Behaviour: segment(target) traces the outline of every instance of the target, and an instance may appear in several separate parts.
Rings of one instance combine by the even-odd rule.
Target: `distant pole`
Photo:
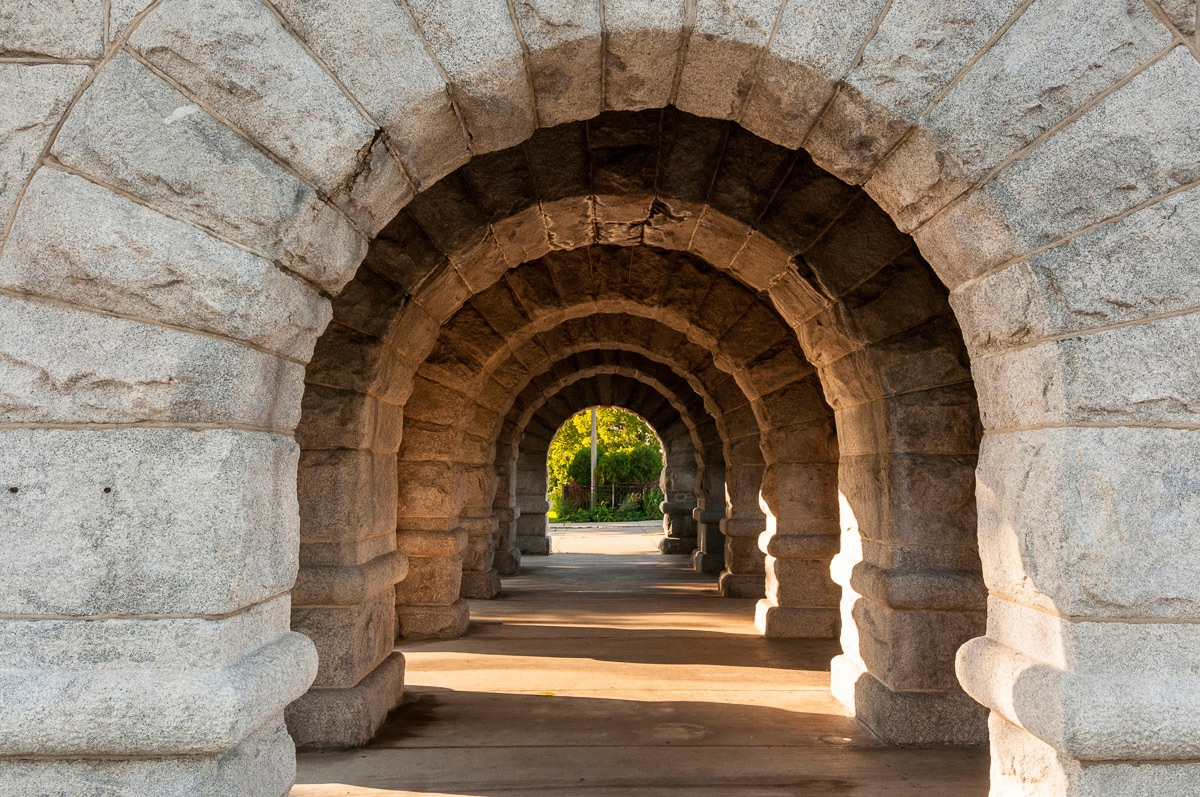
[[[593,407],[591,410],[591,453],[590,464],[591,468],[590,473],[590,508],[593,513],[596,507],[596,479],[597,457],[597,410]]]

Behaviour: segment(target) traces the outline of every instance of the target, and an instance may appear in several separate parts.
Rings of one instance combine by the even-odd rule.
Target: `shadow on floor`
[[[651,628],[619,628],[590,624],[611,621],[611,617],[583,611],[562,613],[569,624],[542,625],[524,622],[517,624],[495,621],[474,621],[467,635],[459,639],[406,642],[396,648],[404,653],[449,652],[474,656],[507,656],[538,657],[564,660],[582,659],[633,664],[745,667],[828,672],[831,659],[842,652],[838,640],[769,639],[757,636],[691,629]]]
[[[464,797],[513,797],[517,795],[685,795],[763,797],[823,794],[922,797],[981,797],[987,793],[987,750],[968,748],[900,748],[884,746],[848,716],[802,710],[810,696],[779,694],[783,707],[728,702],[636,700],[572,696],[461,691],[423,687],[412,692],[390,716],[374,742],[361,750],[303,755],[294,797],[341,797],[395,794],[454,795]]]

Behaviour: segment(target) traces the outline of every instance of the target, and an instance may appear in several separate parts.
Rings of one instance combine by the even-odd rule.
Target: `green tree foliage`
[[[598,460],[598,483],[645,481],[656,481],[662,468],[662,453],[654,432],[634,414],[615,408],[599,408],[597,414]],[[549,487],[552,492],[571,479],[584,486],[590,486],[590,411],[586,410],[573,416],[564,423],[551,443],[548,456]]]

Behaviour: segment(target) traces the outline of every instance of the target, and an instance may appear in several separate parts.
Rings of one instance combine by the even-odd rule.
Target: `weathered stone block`
[[[741,124],[756,134],[785,147],[796,148],[801,144],[833,90],[835,82],[843,77],[849,69],[858,45],[866,39],[884,5],[883,0],[870,0],[848,9],[843,5],[822,0],[800,4],[787,4],[782,13],[771,45],[760,66],[758,76],[744,110]]]
[[[388,713],[399,704],[403,696],[405,660],[401,653],[393,652],[358,683],[347,689],[311,689],[287,707],[285,714],[288,730],[298,749],[321,749],[357,747],[367,743],[383,723]]]
[[[1200,140],[1192,110],[1200,99],[1200,65],[1188,49],[1177,48],[1024,158],[1014,163],[984,189],[1027,249],[1049,244],[1068,234],[1113,217],[1137,205],[1200,178],[1200,166],[1193,157]],[[1052,192],[1037,192],[1036,187],[1051,184],[1060,187]],[[977,263],[981,271],[993,264]]]
[[[0,85],[4,85],[3,108],[0,112],[0,172],[0,217],[7,219],[16,204],[18,195],[39,159],[52,131],[90,71],[87,65],[43,64],[39,65],[0,64]],[[0,40],[8,41],[6,26],[15,24],[13,19],[4,17],[13,13],[11,6],[0,11]],[[31,2],[16,4],[25,8],[17,14],[34,15],[36,9],[68,4]]]
[[[292,591],[293,600],[297,606],[352,606],[360,604],[381,591],[392,588],[406,577],[408,569],[408,559],[401,551],[391,551],[362,564],[349,564],[341,566],[302,566]]]
[[[330,450],[305,450],[301,452],[297,487],[300,503],[301,536],[306,540],[348,540],[369,538],[396,528],[396,457],[385,453],[334,449]]]
[[[1200,189],[1176,195],[982,279],[963,286],[951,296],[968,347],[977,352],[990,352],[1033,342],[1046,337],[1178,312],[1200,303],[1200,253],[1193,244],[1200,231]]]
[[[1191,425],[1196,417],[1193,409],[1200,384],[1191,372],[1186,341],[1192,340],[1200,326],[1196,316],[1184,315],[1084,336],[1048,342],[975,360],[975,372],[981,383],[988,386],[979,403],[985,425],[991,429],[1019,428],[1047,424],[1092,423],[1118,424]]]
[[[317,650],[318,666],[314,687],[350,688],[354,686],[388,656],[393,647],[395,624],[395,602],[393,589],[386,588],[370,596],[364,603],[354,606],[328,607],[294,607],[292,614],[292,629],[311,639]]]
[[[138,428],[100,431],[10,430],[0,432],[0,500],[6,522],[0,526],[0,542],[7,553],[0,565],[0,611],[17,615],[223,614],[281,593],[291,586],[297,571],[298,517],[295,488],[297,448],[289,437],[258,432]],[[64,562],[75,563],[72,578],[62,578]]]
[[[461,598],[490,600],[500,593],[501,583],[498,571],[494,568],[484,571],[463,571],[460,592]]]
[[[100,73],[73,108],[56,139],[52,153],[63,163],[114,185],[172,213],[245,244],[333,293],[351,277],[366,251],[366,242],[354,229],[347,218],[286,171],[128,55],[118,53]]]
[[[721,573],[718,583],[718,589],[720,596],[728,598],[745,598],[749,599],[762,598],[765,593],[762,575],[737,574],[726,570]]]
[[[457,638],[466,633],[469,621],[469,608],[465,599],[459,599],[447,606],[397,606],[398,637],[409,639],[438,638]]]
[[[401,5],[385,0],[276,0],[274,5],[314,51],[389,135],[389,140],[417,187],[423,190],[468,160],[470,156],[466,135],[452,105],[447,86]]]
[[[413,193],[382,145],[378,149],[383,158],[371,158],[375,131],[333,81],[263,5],[224,0],[165,0],[133,34],[129,44],[150,62],[308,178],[345,209],[372,235],[380,229]],[[385,197],[373,197],[380,187],[369,184],[374,180],[386,183]],[[361,201],[365,198],[382,199],[375,208]],[[230,86],[254,88],[232,92]]]
[[[303,693],[316,673],[316,655],[311,642],[300,634],[284,632],[234,663],[217,669],[177,668],[167,670],[85,668],[5,669],[0,686],[5,699],[0,712],[0,749],[6,755],[76,757],[89,756],[126,756],[219,755],[234,748],[264,722],[281,713],[285,705]]]
[[[27,191],[0,260],[0,285],[15,290],[114,313],[142,317],[243,340],[303,362],[311,357],[316,339],[330,319],[329,302],[304,282],[278,269],[272,263],[213,237],[195,227],[156,212],[72,174],[49,168],[38,171]]]
[[[840,615],[836,608],[830,609],[806,607],[801,608],[780,606],[768,599],[763,599],[756,604],[755,627],[764,637],[773,638],[830,639],[837,638],[840,625]]]
[[[0,298],[0,349],[3,353],[0,369],[0,416],[8,423],[125,423],[156,422],[233,424],[290,430],[297,424],[303,367],[233,342],[66,307],[5,296]]]
[[[106,5],[102,0],[17,0],[6,5],[0,12],[0,55],[12,57],[97,58],[103,53]],[[1,125],[0,129],[10,129]]]
[[[1190,564],[1197,541],[1192,532],[1196,507],[1189,497],[1200,491],[1196,474],[1200,472],[1200,443],[1194,430],[1127,428],[1067,428],[988,435],[981,448],[978,473],[979,545],[986,579],[990,592],[1066,615],[1152,618],[1195,617],[1200,611],[1200,581]]]
[[[368,395],[316,384],[307,384],[304,391],[301,416],[295,435],[298,443],[305,449],[344,448],[394,452],[399,448],[403,431],[403,408]]]
[[[0,766],[0,790],[14,794],[96,794],[98,789],[113,797],[141,797],[148,794],[236,794],[248,797],[277,797],[290,789],[295,777],[295,749],[281,718],[277,715],[230,750],[213,756],[193,755],[114,759],[5,759]]]
[[[131,670],[170,671],[190,669],[217,670],[236,665],[267,643],[287,636],[290,625],[290,600],[283,594],[221,619],[206,619],[198,617],[148,620],[136,619],[89,619],[85,621],[46,618],[0,621],[0,668],[6,671],[63,669],[81,672],[107,671],[114,675]]]
[[[663,4],[645,0],[609,0],[604,4],[605,52],[604,96],[606,110],[638,110],[664,107],[669,103],[683,36],[684,4],[677,2]]]
[[[749,93],[759,63],[782,4],[777,0],[739,0],[735,2],[697,2],[695,19],[680,77],[675,104],[681,110],[709,118],[736,119]]]
[[[411,0],[407,4],[421,34],[444,71],[449,75],[456,107],[468,132],[472,151],[477,154],[500,150],[517,144],[529,137],[536,125],[532,94],[527,76],[523,51],[506,3],[499,0],[470,0],[464,4],[448,5],[438,0]]]
[[[1168,45],[1170,33],[1143,3],[1126,0],[1098,5],[1082,0],[1060,0],[1054,3],[1032,5],[931,111],[926,122],[931,137],[908,138],[880,168],[867,188],[895,216],[904,230],[926,220],[969,185]],[[920,149],[937,149],[947,154],[933,158],[921,157]],[[1037,64],[1037,68],[1013,69],[1018,64]],[[1087,180],[1090,192],[1095,182]]]
[[[602,57],[601,47],[602,37],[599,6],[581,6],[568,0],[522,0],[512,5],[525,43],[529,50],[529,63],[540,126],[549,127],[572,121],[591,119],[603,110],[601,71]]]
[[[777,606],[794,607],[830,607],[835,615],[840,596],[840,588],[830,579],[828,559],[778,559],[767,557],[765,563],[765,593]]]
[[[396,602],[397,607],[416,606],[447,606],[454,603],[459,597],[462,577],[461,560],[457,557],[418,557],[409,555],[409,573],[397,589]]]

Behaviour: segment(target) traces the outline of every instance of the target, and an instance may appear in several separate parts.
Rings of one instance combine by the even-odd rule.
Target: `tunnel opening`
[[[696,529],[695,570],[718,573],[721,596],[757,599],[756,628],[767,637],[841,638],[842,653],[833,662],[833,693],[880,737],[896,743],[976,743],[985,740],[984,711],[958,687],[953,664],[957,646],[984,631],[984,593],[975,538],[974,471],[981,429],[965,346],[945,289],[910,238],[863,191],[824,172],[805,152],[771,144],[731,122],[700,118],[670,108],[605,113],[591,120],[541,129],[520,145],[473,158],[423,191],[379,233],[355,277],[334,301],[333,319],[311,360],[300,432],[302,503],[308,460],[345,459],[347,469],[375,481],[360,494],[370,520],[350,547],[360,560],[389,556],[393,541],[408,570],[395,589],[396,638],[454,638],[468,631],[468,599],[493,599],[521,556],[546,550],[546,447],[556,425],[539,422],[542,407],[563,407],[563,390],[597,404],[616,389],[638,397],[654,391],[679,417],[702,469],[689,519]],[[361,439],[333,453],[306,440],[329,415],[357,418]],[[390,656],[381,631],[375,658]]]

